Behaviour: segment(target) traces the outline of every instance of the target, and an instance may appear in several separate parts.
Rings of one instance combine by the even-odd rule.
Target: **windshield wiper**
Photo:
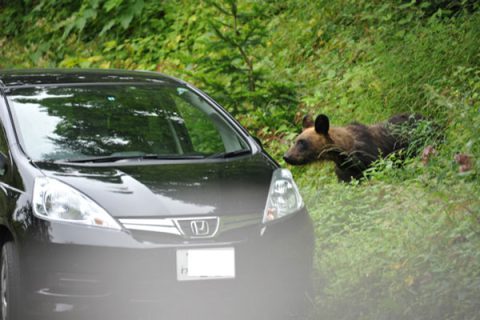
[[[227,152],[216,153],[209,156],[208,157],[209,159],[214,158],[230,158],[243,155],[250,154],[250,150],[246,149],[241,149],[239,150],[238,150]]]
[[[83,163],[95,163],[110,162],[114,162],[122,160],[148,160],[152,159],[157,160],[173,160],[196,159],[202,159],[205,157],[201,155],[187,155],[189,154],[181,155],[170,155],[148,154],[127,155],[115,154],[104,156],[89,157],[74,159],[67,159],[57,160],[57,162]]]

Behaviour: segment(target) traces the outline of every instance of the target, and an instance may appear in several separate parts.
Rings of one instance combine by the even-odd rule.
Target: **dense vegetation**
[[[329,164],[292,169],[301,187],[315,223],[317,235],[316,317],[329,319],[480,319],[480,50],[480,6],[476,0],[384,0],[255,1],[251,0],[158,1],[150,0],[40,0],[0,1],[0,68],[38,67],[91,67],[157,70],[191,81],[222,103],[253,133],[262,139],[267,150],[278,159],[299,130],[298,120],[307,112],[328,114],[336,125],[341,125],[355,120],[372,124],[401,111],[418,112],[433,120],[420,129],[424,131],[441,130],[443,141],[418,140],[420,152],[428,143],[437,150],[427,162],[415,157],[398,166],[396,157],[379,161],[368,173],[370,179],[360,183],[338,184]],[[454,158],[459,152],[472,158],[472,169],[461,172]]]

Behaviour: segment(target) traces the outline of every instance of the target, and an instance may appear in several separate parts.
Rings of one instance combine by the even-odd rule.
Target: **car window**
[[[179,97],[174,99],[179,113],[183,120],[194,151],[204,153],[212,153],[225,151],[225,148],[221,136],[214,123],[205,112],[197,108],[191,108],[190,103]]]
[[[247,144],[223,117],[203,99],[187,88],[162,85],[139,85],[115,85],[73,86],[22,88],[13,90],[8,97],[20,143],[28,155],[35,160],[80,159],[84,157],[129,154],[183,155],[199,155],[206,156],[229,151],[248,149]]]

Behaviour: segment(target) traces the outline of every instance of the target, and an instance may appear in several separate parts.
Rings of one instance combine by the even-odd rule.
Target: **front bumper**
[[[250,226],[237,231],[237,236],[219,241],[213,240],[182,241],[177,243],[159,244],[138,241],[126,232],[116,232],[65,224],[48,223],[48,227],[43,232],[31,234],[20,243],[20,255],[23,295],[29,307],[25,316],[43,316],[49,319],[57,317],[64,319],[229,319],[271,319],[304,311],[305,295],[310,291],[313,249],[313,230],[311,220],[307,212],[304,210],[282,221],[268,226],[263,230],[263,225]],[[221,247],[235,247],[236,279],[189,281],[177,282],[176,251],[181,248],[216,248]]]

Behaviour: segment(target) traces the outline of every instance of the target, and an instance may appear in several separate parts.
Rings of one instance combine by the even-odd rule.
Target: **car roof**
[[[10,70],[0,70],[0,87],[7,88],[14,88],[35,86],[52,85],[78,84],[115,83],[168,83],[176,85],[186,85],[183,81],[155,72],[103,69],[12,69]]]

